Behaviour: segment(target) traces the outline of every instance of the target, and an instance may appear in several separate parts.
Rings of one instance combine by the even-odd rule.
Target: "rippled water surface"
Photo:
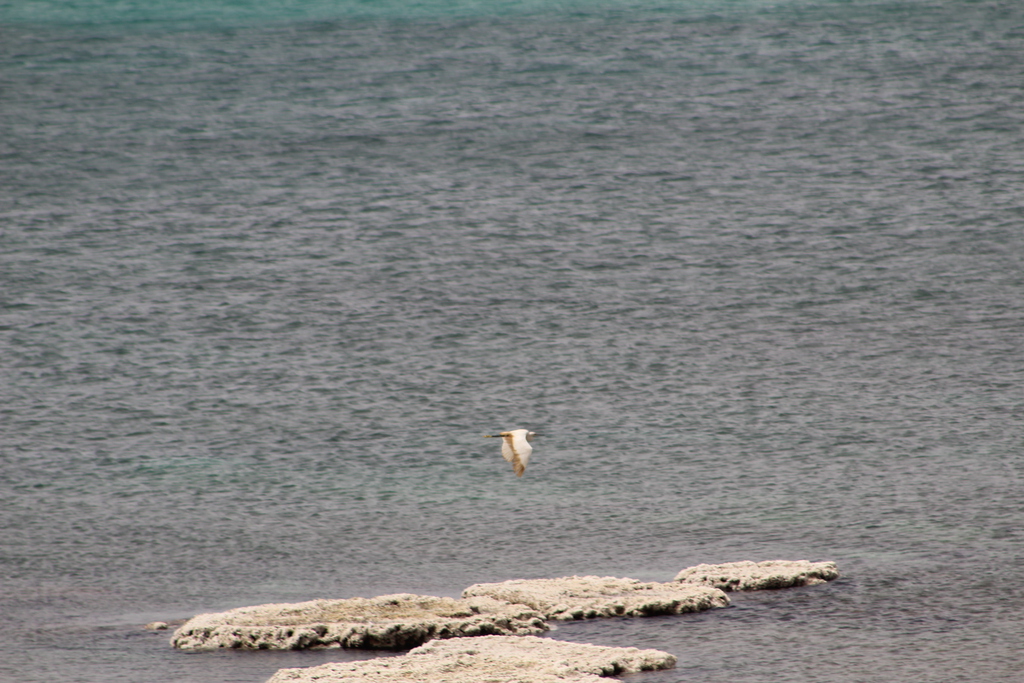
[[[550,637],[608,645],[657,647],[680,657],[676,670],[636,676],[641,682],[1017,682],[1024,629],[1024,428],[1024,13],[1016,2],[397,3],[311,3],[307,9],[251,3],[53,3],[0,4],[0,620],[0,681],[261,683],[279,668],[378,655],[372,652],[181,653],[141,624],[252,604],[405,592],[456,596],[470,583],[590,573],[666,581],[687,565],[750,559],[836,560],[844,577],[823,587],[735,596],[732,608],[699,615],[562,624]],[[542,432],[526,475],[518,480],[485,434],[520,426]]]

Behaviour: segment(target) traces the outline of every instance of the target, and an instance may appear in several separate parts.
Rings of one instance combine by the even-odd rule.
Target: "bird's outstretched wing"
[[[526,430],[517,430],[513,432],[502,433],[503,442],[502,445],[502,454],[505,460],[512,464],[514,472],[518,477],[522,477],[528,463],[533,449],[528,442],[526,438]]]

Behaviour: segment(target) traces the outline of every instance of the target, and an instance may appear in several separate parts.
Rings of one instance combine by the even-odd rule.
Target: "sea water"
[[[643,682],[1017,682],[1024,639],[1024,134],[1024,12],[1017,2],[923,1],[343,2],[62,2],[0,3],[0,680],[7,682],[261,683],[279,668],[382,655],[368,651],[180,653],[143,624],[253,604],[406,592],[456,596],[470,583],[592,574],[665,581],[694,563],[776,559],[835,560],[843,577],[825,586],[733,596],[732,607],[698,615],[561,624],[549,637],[594,644],[661,648],[680,657],[675,670],[637,675]],[[487,433],[524,426],[541,433],[525,477],[516,478]]]

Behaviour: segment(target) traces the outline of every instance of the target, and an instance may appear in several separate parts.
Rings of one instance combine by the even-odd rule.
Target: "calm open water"
[[[551,637],[608,645],[658,647],[680,657],[676,670],[636,676],[637,683],[1019,682],[1024,626],[1024,9],[1013,0],[737,2],[310,2],[60,2],[0,3],[0,676],[5,683],[261,683],[277,669],[377,653],[179,653],[141,624],[250,604],[403,592],[455,595],[471,583],[589,573],[666,581],[693,563],[784,558],[837,561],[844,577],[824,587],[735,596],[733,608],[692,616],[563,624]],[[518,480],[485,434],[520,426],[543,432],[526,475]]]

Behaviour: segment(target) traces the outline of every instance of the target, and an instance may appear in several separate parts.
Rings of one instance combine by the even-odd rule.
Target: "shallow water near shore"
[[[143,624],[247,605],[406,592],[453,596],[472,583],[591,574],[666,581],[691,564],[768,559],[835,560],[843,577],[823,586],[733,596],[732,607],[696,615],[559,624],[549,637],[604,645],[654,647],[679,656],[676,669],[628,677],[642,682],[1015,682],[1024,627],[1024,506],[1021,502],[1024,432],[1024,12],[1012,2],[386,3],[374,7],[324,2],[278,11],[266,3],[166,3],[166,12],[96,0],[63,13],[60,3],[0,4],[0,607],[0,681],[261,683],[279,668],[388,655],[364,651],[180,653]],[[518,480],[486,434],[522,426],[541,432],[526,474]]]

